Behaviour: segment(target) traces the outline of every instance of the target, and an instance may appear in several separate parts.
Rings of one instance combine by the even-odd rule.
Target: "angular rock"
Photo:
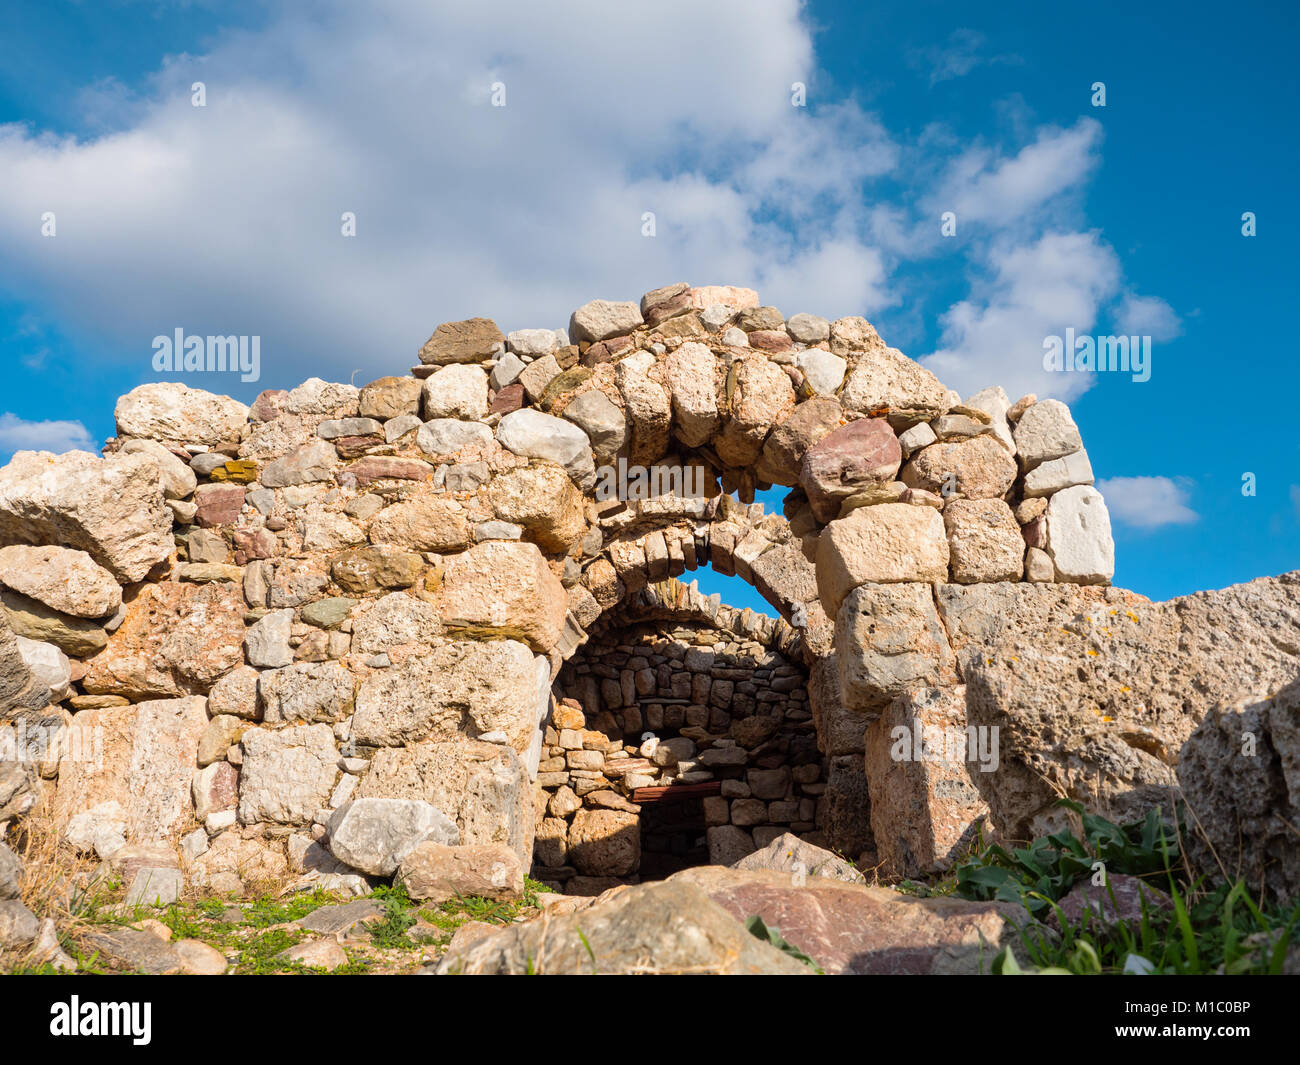
[[[763,356],[752,356],[740,359],[733,363],[726,382],[727,419],[715,443],[718,456],[729,465],[743,467],[756,462],[768,432],[792,412],[795,405],[795,394],[789,377],[780,366],[773,363]]]
[[[862,873],[834,853],[806,842],[789,833],[783,833],[763,848],[750,854],[733,864],[732,868],[743,870],[762,870],[791,874],[793,886],[802,886],[809,877],[825,878],[850,883],[866,883]]]
[[[697,888],[684,883],[653,883],[628,888],[576,913],[509,927],[496,935],[479,941],[460,954],[448,954],[439,965],[438,973],[488,974],[527,973],[564,974],[809,974],[812,970],[746,931],[741,923]]]
[[[639,306],[634,302],[618,302],[602,300],[593,300],[574,311],[570,320],[569,335],[575,342],[584,341],[596,342],[612,337],[626,334],[644,323]]]
[[[596,462],[607,462],[622,449],[628,438],[628,427],[622,411],[606,394],[598,389],[592,389],[575,397],[564,408],[563,417],[573,422],[587,435],[590,440]]]
[[[353,674],[338,662],[300,663],[261,673],[258,688],[264,710],[263,720],[268,724],[294,722],[310,723],[339,721],[351,714],[353,709],[355,682]]]
[[[276,731],[259,728],[250,729],[242,735],[243,763],[240,773],[239,821],[246,825],[267,821],[288,824],[310,823],[317,811],[327,806],[338,772],[338,753],[330,725],[316,724],[289,727]]]
[[[543,654],[553,647],[563,627],[568,602],[562,584],[552,572],[535,544],[494,541],[481,543],[456,556],[448,557],[438,601],[441,618],[449,630],[477,637],[519,639]]]
[[[377,379],[362,388],[359,397],[358,412],[361,417],[385,421],[405,416],[418,415],[422,384],[417,378],[401,376],[391,376]]]
[[[836,619],[836,657],[838,662],[840,697],[846,707],[870,717],[877,714],[895,698],[915,688],[950,684],[955,681],[955,661],[929,587],[918,583],[860,585],[845,597]]]
[[[919,898],[888,889],[812,877],[801,888],[791,884],[789,875],[773,872],[698,867],[673,875],[666,884],[696,886],[740,921],[757,915],[786,940],[809,956],[828,974],[986,974],[1002,945],[1019,943],[1016,927],[1028,921],[1022,908],[1005,903],[980,903],[945,897]]]
[[[1057,581],[1084,584],[1109,584],[1114,574],[1114,546],[1108,512],[1102,494],[1090,486],[1076,486],[1059,491],[1050,498],[1046,514],[1047,539],[1045,549],[1054,562]]]
[[[823,523],[837,518],[842,500],[865,488],[893,480],[901,464],[902,457],[898,439],[885,419],[863,418],[834,429],[806,450],[799,472],[799,482],[807,495],[814,514]]]
[[[475,318],[456,322],[441,323],[419,352],[420,362],[426,365],[441,365],[461,363],[475,363],[487,359],[501,349],[505,340],[495,322],[486,318]]]
[[[424,382],[422,393],[423,414],[426,420],[449,418],[474,421],[485,417],[488,405],[488,376],[480,367],[453,363],[439,369]]]
[[[665,382],[670,393],[678,438],[688,447],[699,447],[706,443],[716,430],[720,422],[717,398],[717,361],[712,352],[702,344],[689,342],[683,344],[668,356],[665,362]]]
[[[1004,498],[1016,479],[1016,463],[1007,450],[990,434],[967,439],[931,445],[913,453],[902,469],[900,479],[909,486],[937,493],[947,498],[957,492],[968,498]]]
[[[404,855],[394,883],[405,887],[410,898],[438,903],[458,897],[478,897],[506,901],[522,898],[524,890],[524,872],[518,856],[507,846],[499,844],[450,846],[426,840]]]
[[[564,467],[576,482],[589,484],[595,472],[589,438],[579,427],[571,422],[530,409],[522,409],[504,416],[497,426],[496,435],[498,442],[509,451],[529,458],[544,459]]]
[[[840,394],[841,401],[846,409],[866,414],[882,409],[915,412],[923,416],[941,413],[948,408],[947,391],[934,375],[896,349],[885,347],[871,329],[871,347],[855,350],[850,371]],[[832,351],[843,354],[837,347],[835,325],[832,329]]]
[[[1024,542],[1020,528],[1008,504],[999,499],[954,499],[947,504],[942,513],[949,541],[952,580],[958,584],[1020,580],[1023,572]]]
[[[341,861],[372,876],[391,876],[418,844],[427,841],[448,845],[459,843],[459,829],[442,811],[424,801],[387,798],[364,798],[343,804],[330,818],[328,826],[330,851]]]
[[[623,400],[627,420],[630,424],[630,440],[627,457],[630,463],[647,466],[662,457],[667,449],[671,422],[671,402],[667,391],[649,375],[655,364],[654,356],[649,351],[642,351],[623,359],[616,364],[614,374],[615,383]]]
[[[224,441],[236,440],[249,417],[249,407],[231,398],[188,387],[181,382],[156,382],[139,386],[117,400],[115,418],[118,435],[181,444],[189,443],[214,446]]]
[[[283,609],[268,613],[247,630],[245,638],[246,656],[250,665],[260,668],[276,668],[289,665],[293,660],[293,650],[289,643],[292,632],[293,610]]]
[[[463,451],[480,452],[491,446],[493,432],[490,427],[479,423],[450,419],[435,419],[422,425],[417,435],[417,446],[424,452],[432,457],[451,457]]]
[[[138,699],[153,696],[175,696],[205,692],[242,661],[245,635],[243,598],[237,586],[226,584],[190,584],[166,582],[142,586],[125,604],[126,619],[109,639],[107,648],[93,659],[81,685],[88,694],[116,694]]]
[[[996,771],[998,750],[988,735],[969,734],[963,685],[950,688],[923,688],[900,695],[867,730],[865,762],[871,800],[871,822],[879,856],[893,876],[914,877],[945,871],[958,858],[963,857],[988,809],[973,781],[977,773]]]
[[[566,552],[581,539],[587,528],[584,516],[584,498],[561,467],[544,463],[505,472],[492,481],[488,490],[488,499],[498,519],[521,525],[534,542],[545,552]]]
[[[165,504],[155,462],[142,455],[114,455],[104,459],[76,450],[58,456],[45,452],[22,451],[0,470],[0,544],[55,544],[84,552],[121,582],[137,582],[172,553],[172,513]]]
[[[834,398],[818,396],[798,404],[790,415],[776,425],[766,439],[756,470],[760,478],[773,484],[793,486],[799,483],[800,470],[807,450],[842,425],[843,410]]]
[[[1048,399],[1031,404],[1020,416],[1014,431],[1014,439],[1022,471],[1029,472],[1046,461],[1063,457],[1083,449],[1081,437],[1067,406],[1058,400]]]
[[[260,476],[261,483],[268,488],[278,488],[311,483],[332,481],[339,464],[338,455],[334,445],[325,440],[317,440],[300,446],[284,456],[269,463],[262,469]]]
[[[397,666],[370,674],[360,683],[352,732],[358,742],[372,746],[399,746],[427,739],[452,740],[462,736],[503,731],[510,745],[521,754],[528,750],[546,707],[549,688],[549,667],[515,640],[495,640],[487,642],[466,641],[447,644]]]
[[[464,549],[471,541],[471,531],[465,508],[459,501],[445,497],[422,495],[408,501],[395,504],[384,509],[373,520],[369,533],[371,541],[376,544],[385,544],[417,551],[449,552]]]
[[[419,742],[399,748],[383,748],[376,752],[356,791],[357,798],[386,797],[423,800],[437,807],[457,823],[462,844],[502,843],[510,847],[525,865],[531,865],[535,816],[532,784],[518,755],[506,745],[461,739],[447,742]]]
[[[817,584],[822,605],[829,617],[835,617],[846,595],[856,586],[867,583],[922,582],[945,581],[948,573],[949,549],[942,516],[936,510],[900,503],[887,503],[856,509],[845,518],[831,522],[819,538],[816,560]]]
[[[209,723],[203,697],[145,701],[128,706],[82,711],[75,716],[76,731],[62,749],[54,805],[55,823],[66,824],[77,814],[95,809],[105,803],[116,802],[125,816],[128,841],[146,842],[167,838],[179,832],[191,817],[191,783],[197,764],[198,744]]]
[[[1094,475],[1086,452],[1081,450],[1064,457],[1045,461],[1026,475],[1024,485],[1024,494],[1028,498],[1049,496],[1063,489],[1079,485],[1093,485]]]

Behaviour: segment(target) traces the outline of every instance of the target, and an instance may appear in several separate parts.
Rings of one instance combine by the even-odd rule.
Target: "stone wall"
[[[825,790],[823,767],[808,701],[806,667],[792,655],[801,641],[785,623],[728,607],[690,587],[671,581],[642,589],[624,608],[606,615],[588,641],[562,669],[555,689],[561,700],[548,727],[538,783],[543,792],[534,876],[580,894],[610,886],[610,878],[632,878],[646,870],[659,877],[689,864],[729,864],[787,832],[815,838],[818,800]],[[584,842],[594,818],[624,827],[623,847],[600,849]],[[656,791],[673,786],[687,801],[664,804]]]
[[[329,869],[330,826],[349,803],[378,799],[435,805],[455,822],[461,845],[505,845],[526,865],[533,855],[537,786],[556,675],[603,616],[646,586],[708,563],[752,582],[796,635],[788,651],[810,670],[810,705],[827,759],[822,829],[851,855],[871,843],[862,734],[889,702],[915,687],[959,680],[934,607],[932,585],[1032,588],[1107,584],[1114,565],[1108,522],[1074,423],[1064,405],[989,389],[964,400],[883,340],[863,318],[784,317],[747,289],[677,285],[647,293],[639,303],[590,302],[573,313],[568,328],[502,332],[487,318],[440,324],[408,376],[382,377],[360,388],[312,379],[289,391],[264,391],[251,406],[176,383],[143,384],[116,403],[117,432],[102,456],[22,452],[0,471],[0,574],[6,630],[0,652],[0,715],[37,715],[44,759],[5,769],[24,804],[44,787],[75,845],[95,852],[181,841],[185,873],[201,885],[247,886],[248,870]],[[703,495],[603,498],[600,485],[625,467],[703,468]],[[767,514],[752,494],[775,484],[791,488],[782,514]],[[94,736],[103,757],[86,758],[80,737]]]

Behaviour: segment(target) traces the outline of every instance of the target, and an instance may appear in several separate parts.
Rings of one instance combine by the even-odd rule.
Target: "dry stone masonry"
[[[697,787],[704,862],[731,862],[789,832],[906,876],[945,867],[979,824],[1015,840],[1052,823],[1060,794],[1112,815],[1169,803],[1175,786],[1218,805],[1198,811],[1221,855],[1246,820],[1260,830],[1242,854],[1280,894],[1298,890],[1300,871],[1282,825],[1300,822],[1290,771],[1259,762],[1249,792],[1225,795],[1204,774],[1233,774],[1233,723],[1249,718],[1273,747],[1294,757],[1300,580],[1293,575],[1159,605],[1109,586],[1115,563],[1109,520],[1078,430],[1065,404],[988,388],[964,399],[879,336],[864,318],[785,317],[749,289],[681,283],[628,302],[594,301],[574,310],[567,327],[503,332],[485,317],[438,325],[411,372],[356,387],[313,379],[244,404],[175,383],[144,384],[117,402],[117,433],[100,455],[21,452],[0,471],[0,719],[0,825],[46,804],[66,841],[134,882],[240,893],[268,880],[355,890],[385,876],[435,898],[457,883],[518,884],[529,869],[556,883],[648,876],[666,838],[663,792]],[[672,579],[705,564],[753,583],[782,620],[727,609]],[[997,729],[996,766],[901,751],[899,735],[944,736]],[[781,514],[767,513],[753,498],[773,485],[790,489]],[[697,468],[702,492],[674,491]]]

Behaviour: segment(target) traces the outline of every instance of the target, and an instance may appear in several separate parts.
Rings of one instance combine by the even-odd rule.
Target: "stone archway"
[[[505,336],[487,318],[442,324],[424,346],[412,375],[379,378],[362,388],[316,380],[242,404],[177,384],[145,384],[120,400],[106,457],[19,455],[0,475],[0,540],[75,554],[121,597],[81,618],[34,579],[20,595],[50,598],[35,610],[5,594],[9,622],[61,646],[66,673],[41,665],[41,684],[17,677],[25,705],[60,703],[62,726],[95,725],[111,738],[106,765],[92,770],[69,756],[58,763],[55,810],[84,840],[187,841],[186,870],[198,883],[232,888],[245,868],[326,865],[336,812],[370,799],[433,804],[456,824],[461,845],[507,847],[526,868],[537,822],[535,791],[556,678],[606,610],[703,560],[750,580],[799,635],[826,771],[827,837],[852,857],[870,838],[865,729],[899,696],[958,682],[959,651],[982,640],[951,613],[967,589],[1108,582],[1112,566],[1108,521],[1068,409],[987,390],[963,401],[857,318],[784,317],[746,289],[670,285],[634,303],[591,302],[573,313],[568,334],[528,329]],[[616,463],[706,470],[706,498],[597,499],[599,471]],[[782,516],[736,501],[774,484],[792,488]],[[905,777],[911,801],[926,807],[928,777]]]

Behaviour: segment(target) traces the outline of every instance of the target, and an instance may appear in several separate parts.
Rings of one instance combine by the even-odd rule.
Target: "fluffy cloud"
[[[62,420],[29,421],[4,411],[0,416],[0,458],[6,458],[21,450],[43,450],[57,453],[72,450],[97,451],[98,446],[81,422]]]
[[[789,312],[874,315],[891,308],[907,329],[922,329],[921,278],[906,276],[909,263],[941,267],[937,211],[957,210],[964,237],[955,266],[970,276],[970,295],[942,315],[943,336],[928,362],[947,383],[967,392],[991,383],[1068,397],[1088,386],[1081,374],[1047,379],[1039,366],[1042,338],[1069,325],[1085,330],[1124,284],[1114,252],[1079,218],[1079,193],[1096,168],[1102,137],[1095,120],[1033,130],[1006,153],[933,126],[903,142],[854,101],[820,100],[809,24],[801,0],[771,2],[663,0],[649,19],[643,7],[573,0],[558,4],[432,5],[390,0],[364,5],[325,0],[312,6],[283,5],[265,28],[217,35],[204,54],[172,56],[141,86],[105,83],[84,94],[86,137],[54,136],[14,125],[0,128],[0,167],[8,186],[0,207],[0,287],[33,304],[100,356],[146,367],[152,337],[173,332],[261,336],[264,387],[291,385],[310,375],[358,379],[403,370],[438,321],[489,313],[505,328],[565,325],[571,307],[593,297],[627,299],[670,281],[746,284]],[[938,64],[955,77],[981,53],[982,42],[958,35]],[[791,107],[794,82],[805,82],[817,107]],[[38,221],[46,211],[57,216],[58,237],[42,238]],[[356,213],[356,237],[340,235],[342,213]],[[207,106],[190,105],[195,80],[206,84]],[[627,40],[654,63],[630,61]],[[505,107],[493,106],[493,84],[504,87]],[[702,56],[697,42],[726,41]],[[651,212],[656,235],[641,235]]]
[[[1116,294],[1121,276],[1116,253],[1094,233],[1050,233],[1031,243],[995,249],[989,254],[990,277],[975,284],[972,298],[957,303],[942,316],[942,347],[920,361],[951,387],[967,395],[991,384],[1002,384],[1012,396],[1030,392],[1070,400],[1092,385],[1090,374],[1053,372],[1043,368],[1044,341],[1047,336],[1062,335],[1067,326],[1088,334],[1098,319],[1100,308]]]
[[[1148,530],[1170,525],[1188,524],[1197,521],[1199,516],[1189,505],[1188,486],[1186,482],[1163,476],[1133,476],[1098,480],[1096,487],[1102,492],[1111,515],[1118,521],[1136,528]]]

